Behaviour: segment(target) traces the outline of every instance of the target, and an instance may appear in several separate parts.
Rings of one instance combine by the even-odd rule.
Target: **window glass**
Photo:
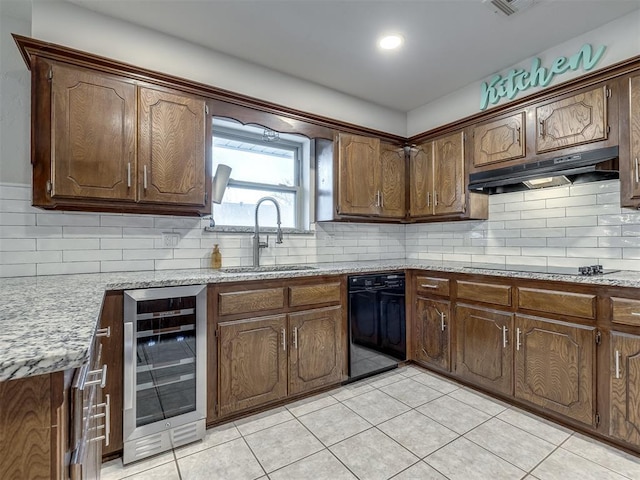
[[[279,135],[268,139],[261,129],[251,126],[235,126],[229,129],[228,122],[218,128],[214,118],[214,132],[212,156],[212,171],[215,172],[218,165],[223,164],[232,168],[229,181],[221,204],[213,204],[213,217],[217,225],[254,227],[256,203],[263,197],[272,197],[278,202],[281,212],[281,226],[288,228],[304,228],[302,224],[308,221],[308,212],[302,210],[309,205],[306,196],[308,189],[308,181],[303,182],[303,173],[308,172],[309,167],[303,165],[303,141],[295,142],[290,134],[287,139],[280,139]],[[267,201],[261,204],[259,212],[259,223],[261,227],[273,227],[277,225],[276,216],[276,208],[272,202]]]

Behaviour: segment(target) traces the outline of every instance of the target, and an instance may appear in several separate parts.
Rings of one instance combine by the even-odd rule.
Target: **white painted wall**
[[[32,37],[67,46],[158,71],[174,75],[308,112],[403,136],[406,132],[406,114],[379,106],[312,83],[225,55],[161,33],[91,11],[69,3],[50,0],[34,0],[32,14]]]
[[[0,176],[0,182],[31,183],[30,152],[30,75],[12,37],[11,32],[27,36],[30,35],[30,22],[6,15],[0,1]]]
[[[558,56],[570,56],[577,52],[584,43],[591,43],[594,49],[602,45],[608,46],[605,53],[594,70],[608,66],[640,54],[640,9],[632,13],[608,23],[587,33],[560,44],[537,55],[542,61],[542,66],[548,66]],[[407,113],[407,136],[412,136],[455,121],[479,112],[480,108],[481,80]],[[585,73],[581,69],[556,76],[551,82],[550,86],[581,76]],[[503,74],[514,68],[523,68],[530,71],[532,57],[500,72],[494,72]],[[538,92],[542,89],[538,87],[525,91],[526,95]],[[525,95],[520,93],[514,100],[522,99]],[[488,54],[499,55],[499,52],[488,52]],[[498,105],[505,103],[504,99]],[[492,78],[493,74],[486,78]]]

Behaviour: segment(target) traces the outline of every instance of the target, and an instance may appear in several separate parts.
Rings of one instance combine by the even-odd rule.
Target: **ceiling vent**
[[[534,5],[538,0],[483,0],[483,4],[489,7],[495,13],[501,14],[505,16],[509,16],[521,12]]]

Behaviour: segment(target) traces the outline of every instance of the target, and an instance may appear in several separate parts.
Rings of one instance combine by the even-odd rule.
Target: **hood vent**
[[[510,16],[518,12],[520,12],[532,6],[536,3],[537,0],[483,0],[483,4],[487,5],[494,13],[501,14],[505,16]]]
[[[619,178],[618,165],[618,147],[614,146],[550,159],[470,174],[468,190],[487,194],[504,193],[558,185],[570,183],[582,183]],[[565,177],[561,182],[557,177]]]

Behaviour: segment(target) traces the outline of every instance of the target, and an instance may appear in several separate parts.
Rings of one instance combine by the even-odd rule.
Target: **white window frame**
[[[232,171],[228,183],[228,187],[258,190],[270,190],[276,192],[294,193],[294,209],[295,213],[294,224],[294,229],[299,230],[305,229],[304,225],[308,223],[309,217],[304,208],[311,203],[307,198],[310,189],[306,187],[306,183],[304,179],[305,165],[304,158],[304,144],[281,137],[273,141],[264,140],[263,135],[264,128],[259,129],[252,126],[244,126],[243,130],[220,126],[214,124],[213,131],[214,142],[216,137],[259,145],[289,150],[294,153],[294,177],[295,185],[289,186],[275,184],[254,182],[235,179]],[[216,170],[212,152],[211,161],[213,165],[212,171]],[[240,226],[241,227],[253,227],[253,224]]]

